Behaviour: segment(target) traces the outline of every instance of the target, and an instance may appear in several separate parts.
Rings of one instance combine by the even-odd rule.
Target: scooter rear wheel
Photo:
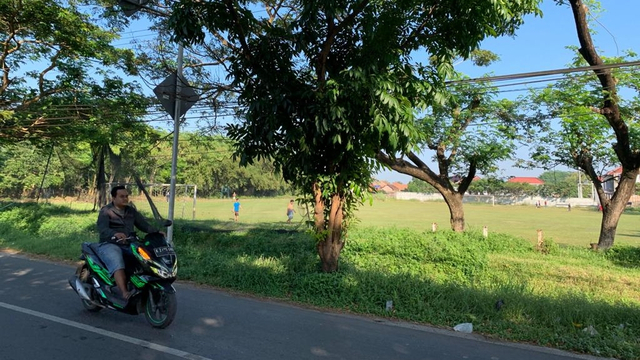
[[[103,309],[101,306],[96,306],[92,301],[84,300],[86,299],[81,299],[82,304],[85,309],[90,312],[98,312]],[[89,278],[89,272],[85,264],[78,271],[79,278],[84,284]],[[92,288],[89,295],[92,299],[95,298],[95,292]]]
[[[170,325],[174,320],[177,310],[177,302],[175,293],[160,292],[154,296],[152,291],[150,291],[146,300],[144,311],[146,319],[151,326],[163,329]],[[154,306],[154,301],[155,303],[155,309]]]
[[[102,307],[96,305],[92,302],[88,301],[84,299],[81,299],[82,304],[87,311],[92,312],[98,312],[103,309],[102,308]]]

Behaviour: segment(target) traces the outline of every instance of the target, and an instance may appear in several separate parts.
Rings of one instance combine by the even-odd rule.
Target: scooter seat
[[[101,267],[106,268],[106,266],[99,257],[97,249],[100,244],[101,243],[95,243],[83,242],[82,245],[82,252],[92,257],[92,259],[98,263]]]

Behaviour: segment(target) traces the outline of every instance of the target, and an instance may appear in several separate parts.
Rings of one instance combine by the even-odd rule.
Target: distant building
[[[449,179],[451,183],[455,184],[459,184],[464,178],[464,177],[459,175],[455,175],[449,178]],[[473,181],[481,180],[482,179],[478,176],[474,176],[472,180]]]
[[[544,185],[544,181],[538,178],[534,177],[513,177],[507,180],[508,183],[524,183],[536,186]]]
[[[392,194],[398,192],[405,191],[409,185],[398,182],[391,183],[386,181],[382,181],[376,180],[370,185],[372,189],[376,192],[382,192],[388,194]]]
[[[408,184],[404,184],[399,182],[395,182],[391,184],[393,185],[391,186],[395,187],[398,191],[404,191],[408,188]]]
[[[613,194],[618,185],[620,177],[622,173],[622,166],[608,172],[603,176],[600,179],[602,183],[602,187],[604,191],[608,196],[610,198]],[[640,173],[636,178],[636,183],[640,183]]]

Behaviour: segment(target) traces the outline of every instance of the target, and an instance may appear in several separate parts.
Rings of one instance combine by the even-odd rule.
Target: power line
[[[104,121],[93,121],[90,119],[80,118],[73,116],[66,116],[68,117],[44,118],[40,118],[31,120],[27,119],[23,119],[13,120],[12,122],[14,126],[9,125],[0,127],[0,130],[5,130],[12,129],[16,126],[20,126],[27,127],[31,129],[58,127],[92,126],[101,125],[113,125],[113,121],[102,119]],[[126,121],[127,123],[134,124],[138,124],[158,122],[172,122],[173,120],[169,118],[165,119],[159,117],[154,119]],[[186,116],[182,118],[184,121],[191,120],[198,120],[207,119],[207,116],[194,116],[188,117]],[[53,121],[64,121],[66,120],[76,120],[73,122],[50,122]],[[46,123],[35,124],[34,121],[42,121]]]
[[[486,82],[504,81],[508,80],[521,79],[535,77],[563,74],[610,69],[628,67],[640,66],[640,61],[633,61],[631,62],[618,63],[612,64],[608,64],[571,68],[566,68],[532,72],[520,73],[496,76],[476,78],[458,80],[446,81],[445,84],[450,85],[467,83]]]
[[[148,34],[144,35],[140,35],[129,37],[123,37],[118,39],[117,38],[118,42],[112,43],[109,45],[116,47],[127,45],[131,45],[131,41],[125,41],[128,40],[137,40],[141,38],[149,38],[155,36],[155,34]],[[148,41],[150,40],[145,40]]]

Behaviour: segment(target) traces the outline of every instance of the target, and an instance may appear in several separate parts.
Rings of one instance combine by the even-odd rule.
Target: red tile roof
[[[394,193],[400,191],[405,191],[408,186],[407,184],[403,184],[398,182],[390,183],[386,181],[382,180],[380,181],[376,180],[371,183],[370,187],[372,188],[376,191],[381,191],[387,193]]]
[[[407,189],[408,188],[408,184],[404,184],[399,182],[395,182],[391,185],[400,191],[403,191]]]
[[[545,182],[538,178],[534,177],[512,177],[514,178],[510,178],[507,182],[514,183],[526,183],[534,185],[541,185]]]
[[[619,167],[606,173],[606,175],[620,175],[622,172],[622,167]]]

